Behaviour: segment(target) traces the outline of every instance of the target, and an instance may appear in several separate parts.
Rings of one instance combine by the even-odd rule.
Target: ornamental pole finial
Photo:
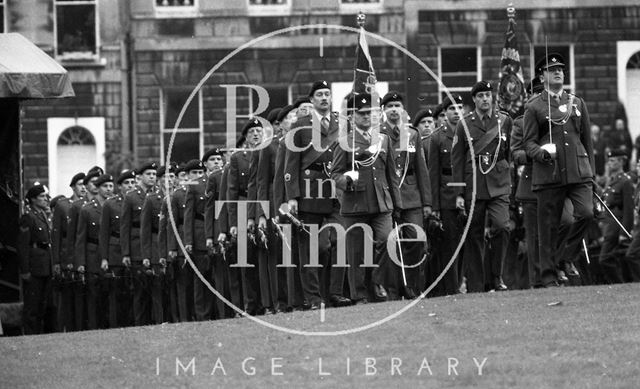
[[[362,11],[360,11],[357,16],[357,23],[360,27],[364,27],[365,23],[366,16],[365,15]]]
[[[515,18],[515,13],[516,11],[514,7],[513,8],[513,3],[509,3],[508,7],[507,8],[507,14],[508,18],[512,19]]]

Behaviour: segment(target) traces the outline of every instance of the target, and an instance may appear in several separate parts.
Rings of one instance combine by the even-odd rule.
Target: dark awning
[[[0,98],[50,98],[75,96],[69,79],[68,72],[58,63],[30,41],[18,33],[0,34]]]

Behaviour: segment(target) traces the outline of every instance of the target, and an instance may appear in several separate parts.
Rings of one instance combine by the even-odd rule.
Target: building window
[[[180,17],[196,16],[198,8],[198,0],[155,0],[155,6],[156,16],[165,18]]]
[[[58,59],[63,60],[95,60],[98,56],[98,24],[96,0],[54,0],[54,14],[55,54]]]
[[[5,21],[5,2],[4,0],[0,0],[0,33],[2,33],[6,32],[5,29],[6,24]]]
[[[254,16],[281,16],[290,12],[291,4],[292,0],[247,0],[248,10],[249,15]]]
[[[348,13],[357,13],[361,11],[367,13],[381,13],[383,10],[383,0],[340,0],[340,11]]]
[[[463,98],[465,105],[474,106],[470,94],[471,87],[480,80],[481,70],[481,47],[473,47],[440,47],[438,58],[438,73],[440,78],[446,89],[441,85],[439,85],[439,103],[446,95],[446,91],[460,94]]]
[[[548,46],[546,49],[544,45],[530,45],[530,58],[534,58],[531,62],[530,74],[535,74],[535,64],[545,58],[545,52],[552,53],[558,53],[565,59],[565,82],[564,89],[569,92],[573,93],[575,86],[574,57],[573,59],[574,48],[573,44],[558,45]]]
[[[202,92],[198,91],[187,107],[177,129],[172,147],[171,157],[171,161],[180,163],[199,158],[202,154],[203,144],[203,137],[202,124],[203,120],[202,101]],[[161,133],[161,149],[162,151],[161,160],[165,161],[170,145],[170,141],[180,113],[194,88],[182,87],[174,87],[161,90],[161,106],[160,111]]]

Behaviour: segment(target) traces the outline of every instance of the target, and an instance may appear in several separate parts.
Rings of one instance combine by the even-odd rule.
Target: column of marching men
[[[494,86],[483,80],[470,87],[473,107],[464,113],[462,97],[450,94],[434,109],[422,109],[409,120],[401,93],[391,91],[380,100],[366,92],[345,97],[347,121],[331,110],[333,98],[328,81],[313,82],[307,95],[288,105],[247,121],[232,153],[214,147],[197,160],[163,166],[150,162],[114,177],[97,167],[75,175],[70,183],[74,196],[53,198],[49,207],[46,187],[36,184],[26,194],[29,203],[21,220],[20,238],[21,270],[25,288],[25,332],[66,331],[238,317],[242,311],[255,315],[393,300],[415,298],[427,290],[430,296],[524,288],[557,286],[581,279],[583,283],[635,281],[640,280],[640,234],[633,227],[640,200],[632,175],[623,171],[624,153],[613,150],[608,159],[608,177],[604,188],[595,186],[589,117],[585,101],[563,90],[563,57],[553,53],[535,66],[540,75],[529,82],[524,116],[513,119],[496,108]],[[401,243],[387,243],[390,234],[402,237]],[[523,226],[524,236],[517,238],[518,225]],[[614,249],[630,246],[621,256]],[[594,207],[593,195],[604,199]],[[593,208],[603,211],[594,217]]]

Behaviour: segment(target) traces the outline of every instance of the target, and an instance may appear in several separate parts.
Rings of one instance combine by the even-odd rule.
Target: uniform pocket
[[[581,178],[589,178],[593,177],[593,175],[590,163],[588,154],[585,152],[578,152],[577,157],[577,161],[579,173]]]

